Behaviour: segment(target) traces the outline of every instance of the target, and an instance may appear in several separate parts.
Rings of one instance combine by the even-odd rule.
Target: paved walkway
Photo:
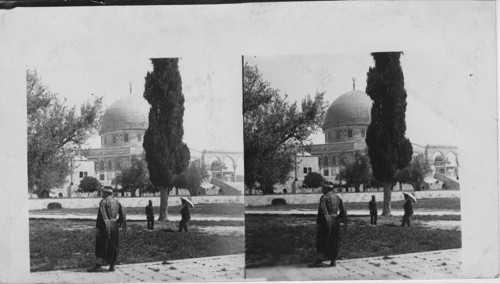
[[[117,265],[114,272],[107,271],[107,267],[100,273],[89,273],[84,269],[63,270],[46,272],[40,272],[30,273],[31,279],[26,282],[35,283],[101,283],[152,282],[165,282],[210,281],[218,282],[225,281],[244,281],[244,254],[232,255],[187,259],[168,261],[169,263],[155,262],[135,264]]]
[[[312,216],[317,216],[317,210],[250,210],[246,209],[245,215],[289,215]],[[452,210],[440,210],[436,211],[424,210],[414,210],[414,215],[461,215],[460,211]],[[367,210],[348,210],[348,216],[370,216]],[[392,216],[403,216],[404,212],[403,210],[392,210]]]
[[[247,280],[256,280],[281,281],[330,280],[374,280],[443,279],[455,279],[461,277],[461,249],[454,249],[452,250],[446,250],[420,253],[397,255],[391,256],[386,258],[380,257],[345,260],[337,260],[337,267],[313,268],[308,268],[307,264],[286,266],[247,269],[246,274]],[[330,262],[323,262],[327,264]]]
[[[29,214],[29,219],[66,219],[73,220],[92,221],[96,221],[96,215],[82,214]],[[213,215],[209,215],[195,214],[191,216],[191,220],[200,221],[244,221],[244,216],[238,217],[223,216]],[[146,222],[146,218],[145,215],[127,215],[127,221],[142,221]],[[173,215],[168,215],[168,221],[181,221],[181,215]]]

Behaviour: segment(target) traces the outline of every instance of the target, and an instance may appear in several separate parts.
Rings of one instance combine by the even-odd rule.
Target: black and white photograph
[[[444,95],[438,98],[429,89],[436,88],[445,94],[450,92],[427,78],[442,80],[436,67],[434,75],[424,67],[438,62],[424,55],[400,52],[375,52],[366,54],[259,56],[244,57],[244,115],[246,174],[246,253],[247,275],[266,275],[271,280],[291,280],[292,275],[302,280],[417,279],[421,278],[436,279],[458,277],[460,266],[461,231],[460,196],[460,164],[454,125],[426,104],[439,105],[448,98]]]
[[[2,187],[0,230],[0,283],[145,283],[309,281],[353,282],[374,281],[397,283],[402,281],[451,283],[468,279],[475,283],[499,280],[499,243],[497,15],[498,8],[495,1],[344,1],[246,2],[205,1],[162,5],[161,1],[125,3],[67,0],[54,7],[52,2],[25,4],[0,2],[0,26],[0,128],[3,134],[0,147]]]
[[[210,94],[197,81],[204,75],[195,62],[180,58],[155,58],[143,60],[130,60],[126,71],[117,62],[95,61],[90,64],[72,64],[63,68],[64,60],[27,69],[28,161],[28,185],[30,209],[30,268],[40,282],[92,282],[97,280],[107,282],[131,274],[138,281],[228,280],[243,277],[243,170],[243,156],[234,140],[219,142],[212,140],[215,135],[206,130],[208,124],[220,118],[203,110],[202,105],[210,109]],[[78,82],[70,78],[72,74],[82,74],[85,79]],[[84,99],[79,108],[71,107],[71,103]],[[117,74],[107,80],[105,74]],[[99,272],[113,272],[101,276]]]
[[[25,78],[26,82],[27,180],[26,197],[28,202],[30,282],[52,283],[226,281],[244,278],[244,229],[243,206],[244,170],[241,110],[234,106],[242,105],[238,84],[228,83],[231,72],[225,57],[185,56],[156,57],[153,52],[140,51],[125,53],[115,50],[125,42],[112,37],[112,43],[105,52],[94,46],[93,33],[85,32],[79,42],[59,39],[73,32],[69,30],[65,33],[42,39],[40,47],[26,58]],[[82,18],[69,19],[64,18],[77,24]]]

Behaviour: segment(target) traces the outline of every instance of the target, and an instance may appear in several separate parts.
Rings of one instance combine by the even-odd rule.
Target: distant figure
[[[412,204],[411,197],[406,193],[404,193],[404,196],[405,202],[403,206],[404,210],[404,214],[402,220],[402,227],[406,226],[404,225],[407,224],[409,228],[410,226],[410,216],[414,215],[413,214]]]
[[[187,226],[188,221],[192,218],[190,216],[189,203],[183,198],[181,198],[182,205],[181,212],[181,220],[179,226],[179,230],[177,231],[181,232],[183,230],[188,231]]]
[[[154,212],[152,202],[152,200],[149,200],[149,204],[146,208],[147,225],[148,230],[151,230],[152,232],[154,225],[154,217],[155,219]]]
[[[325,256],[331,260],[330,266],[336,266],[336,259],[338,255],[340,244],[340,219],[342,215],[346,215],[342,201],[339,196],[333,193],[333,185],[329,184],[324,184],[322,188],[323,195],[321,197],[317,217],[317,258],[315,262],[309,265],[311,267],[319,267],[324,266],[322,262]],[[345,218],[343,222],[348,222]]]
[[[371,225],[376,225],[377,221],[378,213],[377,206],[375,198],[375,195],[372,195],[372,198],[370,202],[369,200],[369,209],[371,221]]]
[[[91,268],[87,269],[88,272],[102,272],[101,265],[110,264],[109,271],[115,271],[115,265],[117,260],[119,247],[119,229],[121,226],[126,234],[126,218],[125,213],[121,205],[117,199],[113,198],[113,189],[103,189],[103,198],[100,202],[96,223],[96,245],[95,249],[96,259],[96,264]]]
[[[71,182],[68,187],[67,190],[67,195],[70,199],[72,196],[73,187],[72,189],[73,183]]]

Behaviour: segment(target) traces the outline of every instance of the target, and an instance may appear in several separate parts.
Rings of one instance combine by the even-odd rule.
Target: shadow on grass
[[[416,224],[411,227],[400,227],[401,217],[380,217],[378,226],[370,226],[365,218],[351,218],[347,229],[341,227],[341,241],[339,259],[350,259],[383,256],[457,248],[461,248],[461,232],[457,230],[431,229]],[[315,217],[283,216],[246,216],[246,230],[245,234],[246,240],[246,266],[250,268],[255,267],[310,263],[316,258],[316,230]]]
[[[174,222],[157,222],[154,231],[147,230],[146,225],[134,223],[129,226],[126,237],[120,229],[120,247],[118,259],[118,264],[124,264],[150,262],[233,254],[244,253],[244,236],[221,235],[192,231],[179,233],[175,230],[178,224]],[[53,220],[30,220],[30,260],[31,272],[55,270],[78,269],[91,267],[95,261],[95,222],[85,221]]]
[[[417,201],[419,202],[414,205],[414,209],[435,210],[460,210],[460,198],[424,198]],[[245,210],[249,211],[256,210],[276,210],[280,211],[293,210],[317,210],[319,204],[313,203],[315,204],[305,204],[297,205],[293,204],[283,205],[277,205],[275,206],[271,205],[250,207],[246,207]],[[366,210],[368,215],[368,202],[350,202],[344,204],[348,212],[351,210]],[[391,205],[393,209],[403,209],[404,200],[399,200],[397,201],[392,201]],[[383,203],[380,199],[377,203],[378,209],[383,208]],[[318,199],[319,202],[319,196]]]

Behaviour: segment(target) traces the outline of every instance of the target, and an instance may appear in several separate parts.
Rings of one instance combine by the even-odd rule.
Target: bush
[[[62,209],[62,205],[60,203],[56,202],[51,202],[53,203],[49,203],[47,206],[47,209],[52,210]]]
[[[82,179],[79,186],[79,191],[82,192],[89,193],[97,191],[101,188],[101,184],[100,183],[96,178],[89,176],[87,176]]]
[[[305,176],[304,180],[304,184],[309,188],[317,188],[323,185],[324,179],[322,175],[318,173],[314,172],[310,172]]]
[[[277,199],[273,199],[271,203],[274,206],[286,205],[287,204],[285,199],[281,198],[275,198]]]

